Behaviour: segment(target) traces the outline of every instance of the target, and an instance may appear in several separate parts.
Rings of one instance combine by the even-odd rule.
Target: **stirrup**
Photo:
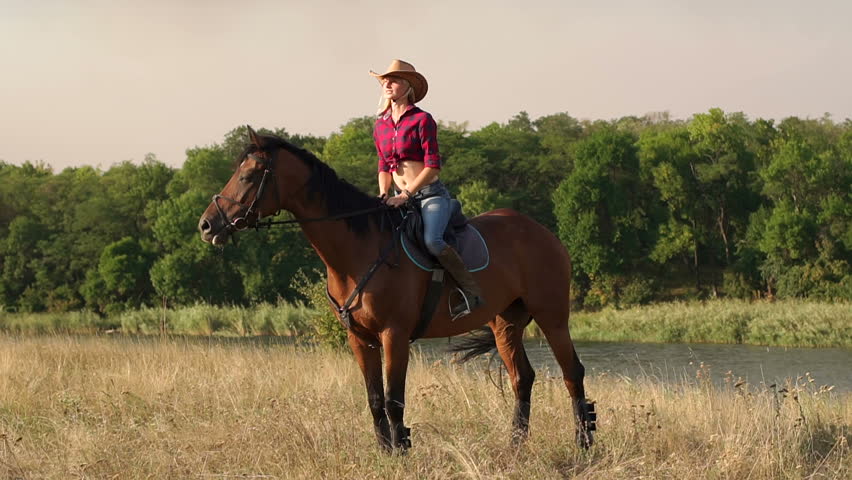
[[[452,303],[451,295],[448,295],[448,305],[449,311],[452,316],[451,321],[454,321],[467,315],[471,313],[472,309],[469,301],[467,297],[462,289],[457,287],[455,290],[460,294],[463,302],[463,304],[459,304],[454,307]],[[464,309],[460,312],[453,315],[453,312],[457,307],[464,305]]]

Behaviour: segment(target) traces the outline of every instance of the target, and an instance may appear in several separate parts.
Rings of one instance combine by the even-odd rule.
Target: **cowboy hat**
[[[415,93],[414,103],[418,102],[424,98],[428,90],[428,83],[425,77],[415,70],[414,66],[407,62],[395,58],[390,64],[385,73],[377,73],[371,70],[370,75],[376,77],[380,83],[385,76],[392,76],[402,78],[408,81]]]

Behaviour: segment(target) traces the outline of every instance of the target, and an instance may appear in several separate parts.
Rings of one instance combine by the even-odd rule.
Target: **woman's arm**
[[[437,178],[440,172],[440,168],[424,167],[414,180],[407,185],[406,189],[413,195],[422,187],[431,183]]]
[[[393,181],[392,174],[386,171],[379,171],[378,175],[379,197],[387,195],[389,191]]]
[[[437,125],[431,115],[427,113],[419,126],[419,133],[423,154],[424,168],[413,181],[408,184],[407,188],[413,196],[422,187],[431,183],[438,178],[441,166],[441,162],[438,145],[437,136]]]
[[[377,132],[376,127],[374,127],[373,136],[378,158],[378,181],[379,197],[387,196],[393,181],[393,178],[389,167],[382,154],[377,136]]]

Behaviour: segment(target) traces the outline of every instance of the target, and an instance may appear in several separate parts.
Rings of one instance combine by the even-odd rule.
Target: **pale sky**
[[[124,160],[141,161],[149,151],[169,165],[181,166],[187,148],[221,142],[226,132],[241,124],[327,136],[352,118],[374,113],[379,95],[378,84],[366,71],[383,71],[394,57],[409,61],[428,78],[431,89],[420,106],[442,121],[468,121],[472,130],[494,121],[504,122],[523,109],[534,118],[562,111],[581,119],[608,119],[664,110],[681,119],[714,107],[746,113],[750,118],[819,117],[828,112],[838,121],[852,116],[852,2],[845,0],[618,0],[520,0],[324,1],[0,0],[0,160],[14,164],[42,160],[58,170],[70,165],[95,165],[104,168]]]

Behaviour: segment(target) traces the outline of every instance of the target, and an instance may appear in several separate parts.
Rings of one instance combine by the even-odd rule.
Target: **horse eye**
[[[240,175],[239,180],[242,183],[249,183],[249,182],[254,180],[256,177],[257,172],[253,171]]]

